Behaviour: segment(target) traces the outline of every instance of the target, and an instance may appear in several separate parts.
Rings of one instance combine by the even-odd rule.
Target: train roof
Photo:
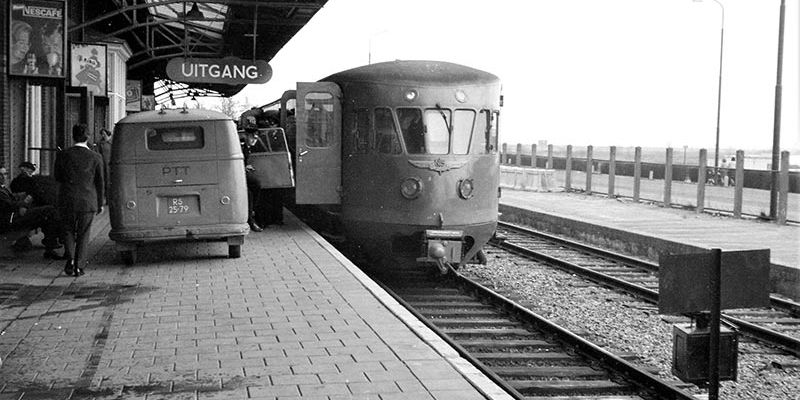
[[[206,121],[223,120],[232,120],[229,116],[220,112],[202,109],[167,109],[155,111],[147,111],[135,113],[127,116],[116,124],[142,123],[165,122],[172,122],[195,121],[202,120]]]
[[[398,61],[385,62],[368,65],[344,71],[328,76],[320,81],[341,82],[359,82],[428,85],[472,85],[491,84],[499,82],[499,78],[493,74],[473,68],[453,63],[438,61],[414,60],[396,60]]]

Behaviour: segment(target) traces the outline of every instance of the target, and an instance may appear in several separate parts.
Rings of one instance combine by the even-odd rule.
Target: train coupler
[[[425,256],[416,259],[420,262],[434,263],[438,268],[441,274],[446,274],[452,268],[452,264],[457,264],[461,262],[464,235],[463,231],[451,230],[425,230],[424,244]]]

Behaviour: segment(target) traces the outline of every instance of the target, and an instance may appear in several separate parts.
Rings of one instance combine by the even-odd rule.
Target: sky
[[[243,104],[262,105],[273,101],[299,81],[316,81],[336,72],[368,64],[399,59],[424,59],[454,62],[491,72],[501,78],[505,104],[501,112],[501,143],[572,145],[715,148],[718,96],[721,92],[719,123],[720,149],[772,149],[773,137],[780,0],[598,0],[493,0],[331,0],[270,62],[274,75],[268,83],[248,86],[233,99]],[[786,0],[782,85],[780,149],[800,153],[800,39],[800,0]],[[723,37],[721,91],[720,86],[720,38]]]

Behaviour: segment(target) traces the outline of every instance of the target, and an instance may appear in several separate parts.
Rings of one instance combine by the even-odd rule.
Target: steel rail
[[[526,323],[555,336],[566,345],[577,349],[582,354],[602,363],[613,371],[623,376],[632,384],[651,394],[655,394],[659,399],[684,400],[696,399],[693,395],[682,389],[668,382],[661,380],[643,368],[639,367],[533,312],[515,302],[460,274],[455,271],[451,270],[450,275],[455,283],[469,292],[475,293],[478,297],[487,299]],[[456,350],[463,357],[516,399],[526,399],[526,395],[521,394],[505,380],[475,357],[455,340],[419,311],[383,282],[376,281],[381,287],[428,327]]]
[[[502,378],[486,366],[460,345],[453,339],[445,333],[426,317],[416,310],[415,307],[407,302],[381,281],[375,279],[375,282],[427,327],[454,349],[461,357],[465,359],[493,381],[515,399],[524,400],[525,396],[520,393],[510,385]]]
[[[696,399],[693,395],[669,383],[659,379],[644,369],[608,351],[564,328],[554,323],[513,301],[466,277],[456,272],[454,276],[460,283],[491,299],[507,306],[512,311],[526,321],[540,328],[557,334],[560,339],[564,339],[569,343],[591,357],[597,359],[610,366],[616,371],[625,375],[634,382],[645,385],[664,399]]]
[[[599,272],[529,249],[500,240],[495,240],[491,243],[496,246],[524,256],[536,258],[574,272],[582,274],[603,284],[611,285],[637,297],[652,303],[658,303],[658,292],[624,280]],[[498,221],[498,226],[523,233],[529,235],[543,237],[574,249],[591,253],[597,256],[657,272],[658,266],[648,262],[580,243],[557,237],[514,224]],[[729,315],[723,315],[722,319],[730,326],[738,329],[755,339],[780,348],[800,358],[800,339],[792,337]],[[770,300],[773,307],[784,310],[793,315],[797,315],[800,308],[800,304],[770,296]]]

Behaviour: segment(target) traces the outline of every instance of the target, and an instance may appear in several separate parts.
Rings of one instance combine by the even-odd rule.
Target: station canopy
[[[99,1],[83,0],[85,9],[82,23],[72,25],[69,30],[72,38],[78,33],[87,41],[106,41],[125,40],[133,52],[128,62],[127,79],[140,80],[146,85],[153,84],[157,102],[162,102],[165,95],[174,98],[197,96],[232,96],[242,90],[245,85],[234,85],[195,83],[187,84],[168,80],[165,66],[172,58],[215,58],[236,57],[247,60],[263,60],[269,62],[284,45],[323,7],[327,0],[279,0],[271,1],[249,0],[117,0]]]

